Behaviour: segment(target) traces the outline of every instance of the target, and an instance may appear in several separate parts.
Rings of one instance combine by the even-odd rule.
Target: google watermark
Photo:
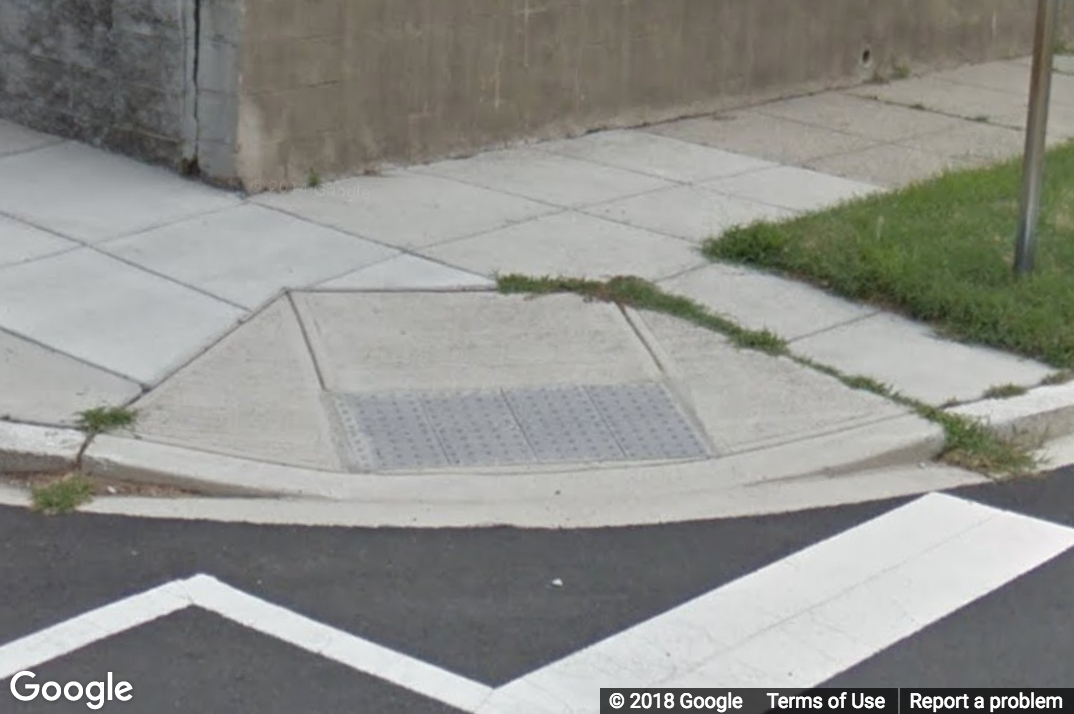
[[[113,672],[107,672],[106,681],[93,681],[84,685],[76,681],[68,682],[64,684],[54,681],[40,683],[26,680],[36,680],[36,674],[30,671],[21,671],[14,675],[10,681],[10,692],[18,701],[29,702],[39,698],[54,703],[62,698],[72,702],[85,701],[87,707],[92,710],[100,710],[106,702],[117,701],[127,702],[132,699],[133,686],[129,682],[123,681],[115,682]]]

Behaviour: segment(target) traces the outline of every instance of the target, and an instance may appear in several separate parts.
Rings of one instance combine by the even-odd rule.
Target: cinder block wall
[[[190,35],[193,27],[192,4],[175,0],[0,0],[0,116],[43,130],[158,161],[177,164],[184,155],[193,156],[194,150],[189,145],[192,117],[188,89],[195,54]]]
[[[209,179],[240,182],[251,188],[275,184],[304,184],[312,170],[327,179],[385,162],[421,162],[527,139],[567,136],[598,128],[634,125],[727,109],[782,96],[856,83],[903,66],[918,71],[1029,53],[1036,0],[0,0],[0,117],[178,167],[195,163]],[[1070,11],[1062,27],[1067,40],[1074,38]]]

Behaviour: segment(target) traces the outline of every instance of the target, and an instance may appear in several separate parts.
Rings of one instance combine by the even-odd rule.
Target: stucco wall
[[[918,70],[1027,53],[1031,47],[1035,0],[305,0],[246,0],[240,61],[240,173],[263,180],[302,183],[311,170],[328,177],[380,162],[413,162],[460,154],[520,138],[565,136],[600,127],[633,125],[722,109],[783,95],[864,81],[877,72],[904,65]]]

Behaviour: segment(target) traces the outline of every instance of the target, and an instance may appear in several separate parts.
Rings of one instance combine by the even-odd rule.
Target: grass
[[[1074,381],[1074,370],[1066,369],[1054,373],[1045,378],[1041,382],[1041,386],[1053,386],[1065,384]]]
[[[1074,240],[1074,145],[1068,144],[1051,151],[1047,159],[1035,274],[1019,279],[1012,274],[1012,264],[1021,172],[1017,160],[988,168],[954,172],[892,193],[876,195],[782,223],[760,223],[731,230],[719,239],[706,242],[703,250],[712,259],[746,264],[794,276],[844,296],[894,310],[929,323],[949,337],[999,348],[1043,361],[1061,369],[1074,369]]]
[[[792,356],[795,361],[836,378],[850,388],[870,392],[889,399],[912,410],[920,416],[939,425],[944,430],[945,446],[938,459],[946,463],[991,476],[1018,476],[1032,472],[1039,464],[1032,451],[1040,445],[1005,437],[993,432],[981,421],[949,412],[903,395],[870,377],[844,374],[838,370],[815,362],[807,358]]]
[[[897,393],[888,386],[868,377],[845,374],[834,368],[791,353],[782,338],[768,331],[752,331],[711,313],[703,306],[687,298],[666,293],[656,285],[636,277],[622,276],[603,281],[556,277],[532,277],[513,274],[498,277],[498,289],[505,294],[542,295],[568,293],[613,304],[671,315],[727,336],[738,347],[789,358],[803,365],[838,379],[848,387],[873,393],[912,409],[922,417],[940,425],[945,435],[945,448],[939,459],[947,463],[994,476],[1020,475],[1031,471],[1038,465],[1031,446],[996,434],[979,421],[964,416],[952,414]]]
[[[997,385],[990,388],[983,393],[983,398],[988,399],[1007,399],[1024,395],[1029,391],[1026,387],[1013,384],[1006,384],[1004,385]]]
[[[79,414],[78,427],[90,435],[94,435],[133,425],[137,414],[132,410],[120,407],[99,407],[83,411]]]
[[[74,474],[55,481],[47,485],[37,486],[32,489],[32,501],[34,510],[47,515],[56,515],[70,512],[92,499],[94,492],[94,487],[91,481],[80,475]]]
[[[767,330],[758,331],[746,329],[726,319],[711,313],[702,306],[687,298],[666,293],[652,283],[637,277],[621,276],[603,281],[556,277],[530,277],[519,275],[507,275],[498,278],[499,291],[505,294],[537,294],[574,293],[587,299],[613,303],[622,306],[659,312],[677,317],[725,335],[736,346],[775,355],[787,354],[787,344],[778,336]]]
[[[321,178],[318,172],[314,169],[310,169],[307,179],[307,188],[317,188],[321,186],[322,182]]]

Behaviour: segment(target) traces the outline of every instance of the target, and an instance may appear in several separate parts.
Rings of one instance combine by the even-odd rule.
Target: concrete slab
[[[493,289],[497,285],[491,278],[410,254],[403,254],[387,260],[352,272],[321,284],[318,288],[345,290],[450,290]]]
[[[80,249],[29,263],[12,266],[0,271],[0,326],[58,350],[144,383],[154,382],[240,319],[244,311],[88,249]]]
[[[580,138],[542,143],[534,148],[557,154],[646,174],[668,180],[686,183],[736,174],[773,166],[770,162],[741,154],[737,154],[647,132],[631,130],[619,130],[594,133]]]
[[[381,176],[356,178],[332,183],[316,190],[298,190],[285,194],[260,194],[253,201],[359,236],[400,248],[419,248],[480,233],[551,212],[556,209],[517,197],[411,171],[390,171]]]
[[[792,211],[746,199],[721,194],[706,188],[693,186],[681,186],[648,193],[585,209],[587,213],[699,243],[738,225],[747,225],[761,220],[776,221],[794,216]]]
[[[110,241],[101,245],[102,250],[248,309],[259,307],[282,289],[306,287],[340,275],[350,270],[380,262],[398,254],[397,250],[256,205],[244,205],[179,222],[130,237]]]
[[[181,178],[164,170],[73,142],[67,142],[30,152],[0,159],[0,212],[75,239],[94,242],[123,235],[197,214],[217,210],[239,204],[236,195]]]
[[[785,359],[733,348],[721,335],[666,315],[630,312],[632,318],[643,322],[659,356],[665,359],[665,367],[693,407],[696,414],[721,453],[731,453],[772,446],[906,415],[906,410],[890,401],[867,392],[852,390],[834,379]]]
[[[940,405],[952,400],[964,401],[978,399],[990,387],[1009,384],[1035,385],[1052,372],[1047,366],[994,350],[947,341],[935,336],[927,326],[888,314],[879,314],[871,317],[793,342],[791,346],[793,351],[852,375],[865,375],[886,383],[899,392],[934,405]]]
[[[966,159],[983,159],[989,161],[1000,161],[1020,156],[1024,148],[1025,137],[1023,132],[1009,127],[969,122],[965,122],[956,129],[932,134],[919,136],[904,140],[900,144],[931,154]]]
[[[705,262],[697,249],[684,241],[592,216],[571,212],[553,215],[429,249],[426,255],[486,275],[517,273],[532,275],[561,275],[602,279],[620,275],[633,275],[653,279],[669,276]]]
[[[998,61],[981,64],[970,65],[930,75],[933,79],[989,89],[1005,93],[1022,100],[1027,100],[1031,79],[1031,66],[1014,61]],[[1051,99],[1053,106],[1058,105],[1074,106],[1074,79],[1062,73],[1053,73],[1051,92]]]
[[[539,386],[559,384],[611,384],[659,379],[658,368],[617,307],[602,303],[588,303],[574,296],[563,295],[534,298],[493,294],[301,293],[293,295],[328,390],[344,392]]]
[[[46,256],[79,247],[79,243],[62,238],[19,221],[0,215],[0,267]]]
[[[807,162],[806,167],[823,173],[890,188],[897,188],[938,176],[948,171],[978,167],[987,163],[987,159],[977,157],[955,158],[940,152],[928,152],[892,144]]]
[[[968,119],[993,118],[1017,113],[1024,114],[1027,102],[1025,95],[1019,96],[991,89],[944,81],[930,76],[894,82],[886,85],[868,85],[847,91],[857,96],[874,98],[902,105],[923,107],[930,110]]]
[[[25,152],[62,142],[60,138],[35,131],[9,121],[0,119],[0,157],[11,154]]]
[[[795,167],[779,167],[712,181],[702,185],[722,193],[793,210],[810,211],[823,209],[877,192],[877,186],[849,180]]]
[[[326,413],[321,401],[321,388],[311,356],[289,300],[282,297],[135,404],[140,413],[135,429],[140,438],[215,452],[317,469],[340,470],[340,466]]]
[[[800,122],[864,137],[876,141],[891,142],[917,135],[951,129],[959,125],[959,119],[878,102],[861,97],[835,92],[817,94],[775,102],[756,107],[755,111],[762,114]]]
[[[839,298],[801,282],[736,266],[715,263],[660,283],[662,288],[672,293],[688,297],[745,327],[757,330],[768,329],[788,341],[867,317],[878,310]]]
[[[1070,55],[1058,55],[1053,58],[1053,68],[1054,72],[1069,75],[1074,75],[1074,56]],[[1032,62],[1032,57],[1016,60],[1017,63],[1030,67]]]
[[[117,406],[127,403],[142,391],[137,384],[0,330],[0,418],[37,423],[73,425],[77,420],[77,414],[83,410],[104,406]]]
[[[467,159],[441,162],[416,169],[420,171],[562,207],[577,207],[596,204],[669,186],[669,182],[654,177],[557,155],[533,149],[513,149],[483,153]]]
[[[648,127],[646,131],[703,145],[753,156],[785,164],[797,164],[808,160],[869,147],[877,143],[863,137],[766,115],[753,111],[743,111],[713,117],[684,120]]]
[[[1049,147],[1068,140],[1074,136],[1074,119],[1070,118],[1074,112],[1070,108],[1060,112],[1059,107],[1054,107],[1050,113],[1047,129],[1047,141]],[[989,123],[996,125],[1010,128],[1024,133],[1027,122],[1027,111],[1023,109],[1017,109],[1006,113],[1000,113],[991,118]]]

